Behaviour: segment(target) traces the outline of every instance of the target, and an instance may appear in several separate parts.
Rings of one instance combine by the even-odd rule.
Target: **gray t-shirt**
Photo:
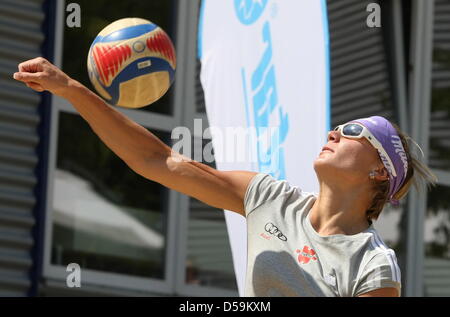
[[[395,287],[400,293],[401,285],[401,275],[394,251],[388,248],[372,226],[360,233],[353,235],[339,234],[321,237],[313,228],[309,219],[309,212],[317,197],[315,193],[304,192],[296,187],[292,187],[285,181],[278,181],[269,175],[260,173],[251,180],[245,195],[244,203],[247,220],[248,238],[248,257],[245,296],[338,296],[347,297],[356,296],[382,287]]]

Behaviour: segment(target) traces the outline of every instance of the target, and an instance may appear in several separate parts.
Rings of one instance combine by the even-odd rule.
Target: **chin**
[[[316,158],[313,163],[313,167],[316,172],[317,173],[324,170],[329,169],[330,165],[330,164],[326,162],[327,161],[322,158]]]
[[[328,161],[326,156],[318,156],[318,158],[317,156],[313,162],[313,165],[316,166],[316,165],[320,166],[325,165],[330,165],[330,161],[329,160]]]
[[[313,163],[313,167],[317,175],[317,176],[324,175],[335,175],[339,172],[336,166],[332,166],[334,165],[329,161],[324,158],[320,157],[315,159]]]

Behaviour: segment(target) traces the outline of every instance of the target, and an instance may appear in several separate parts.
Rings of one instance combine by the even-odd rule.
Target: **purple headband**
[[[378,152],[382,161],[388,172],[390,183],[389,195],[388,195],[390,203],[395,206],[399,205],[398,200],[394,199],[393,196],[402,186],[406,177],[408,168],[407,157],[400,138],[392,124],[387,120],[380,116],[372,116],[372,117],[353,120],[351,122],[357,122],[365,126],[381,144],[389,157],[394,167],[390,166],[389,162],[379,150]],[[392,172],[393,167],[397,176],[394,176]]]

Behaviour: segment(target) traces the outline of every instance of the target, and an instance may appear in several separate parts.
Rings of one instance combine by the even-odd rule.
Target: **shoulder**
[[[387,246],[374,228],[368,231],[368,237],[369,239],[366,251],[360,264],[355,291],[355,296],[382,288],[396,288],[400,295],[401,285],[401,271],[396,256],[395,251]]]
[[[377,231],[373,228],[368,230],[369,235],[368,252],[369,259],[368,263],[388,263],[394,268],[398,269],[395,271],[399,271],[398,266],[396,255],[394,250],[387,246]]]
[[[304,192],[297,186],[293,186],[286,180],[278,180],[269,174],[261,173],[257,173],[248,184],[244,198],[245,213],[247,215],[259,207],[265,204],[278,199],[294,199],[296,200],[311,194],[311,193]]]
[[[269,174],[261,173],[256,173],[258,174],[254,175],[250,182],[248,186],[246,195],[247,195],[253,190],[263,190],[269,188],[267,187],[282,189],[287,190],[291,188],[291,186],[287,180],[281,179],[283,180],[278,180]]]

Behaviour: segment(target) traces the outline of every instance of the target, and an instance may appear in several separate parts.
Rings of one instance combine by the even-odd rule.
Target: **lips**
[[[322,150],[322,152],[327,150],[333,152],[334,152],[331,148],[327,147],[323,147]]]

